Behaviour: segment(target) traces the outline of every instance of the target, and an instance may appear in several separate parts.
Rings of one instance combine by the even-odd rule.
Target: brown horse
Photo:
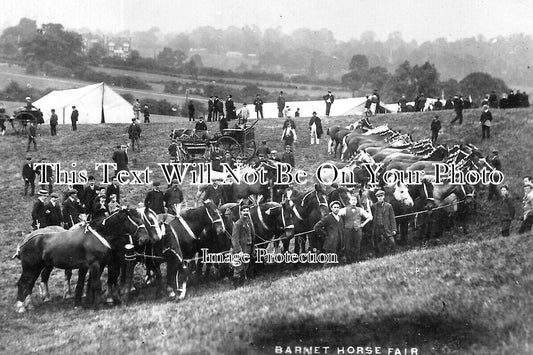
[[[28,234],[18,247],[15,256],[21,260],[22,266],[22,274],[18,282],[18,290],[16,306],[17,312],[21,313],[26,311],[26,305],[31,303],[31,293],[36,280],[44,269],[49,274],[53,267],[64,269],[79,269],[78,283],[76,289],[75,304],[80,305],[86,273],[90,270],[90,291],[87,296],[94,299],[94,306],[98,307],[100,303],[101,283],[100,279],[101,269],[112,261],[116,252],[124,250],[126,244],[135,242],[144,243],[151,238],[139,217],[130,210],[124,209],[118,211],[106,218],[93,221],[85,225],[77,225],[70,230],[61,230],[56,227],[40,229]],[[109,267],[109,274],[118,273],[117,267]]]

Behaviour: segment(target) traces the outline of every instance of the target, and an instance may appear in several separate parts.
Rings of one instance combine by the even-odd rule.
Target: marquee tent
[[[33,105],[40,109],[48,119],[53,108],[58,116],[58,124],[71,124],[70,118],[72,111],[72,106],[76,106],[79,113],[78,124],[85,124],[112,123],[129,123],[133,117],[133,106],[103,82],[76,89],[64,90],[56,90],[34,102]]]
[[[335,99],[335,100],[331,107],[330,116],[364,115],[364,106],[366,101],[366,97],[357,97],[359,98]],[[289,106],[291,110],[291,116],[293,116],[298,107],[300,110],[300,116],[304,117],[308,117],[312,116],[312,112],[316,111],[318,116],[325,116],[326,103],[322,100],[318,100],[314,101],[300,101],[294,102],[290,101],[286,102],[286,106]],[[265,103],[263,107],[264,118],[278,118],[277,102]],[[251,117],[255,118],[254,106],[250,104]],[[379,105],[387,112],[391,112],[381,104]]]

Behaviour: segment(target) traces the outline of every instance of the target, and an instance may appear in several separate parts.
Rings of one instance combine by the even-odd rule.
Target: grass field
[[[26,153],[26,138],[9,134],[0,138],[0,177],[4,187],[0,204],[0,258],[4,261],[0,267],[0,352],[5,353],[189,353],[274,353],[275,345],[364,346],[408,348],[417,347],[420,354],[444,353],[493,354],[529,354],[533,352],[533,280],[532,237],[520,236],[500,238],[494,206],[481,197],[480,209],[472,222],[471,233],[467,237],[448,233],[443,239],[424,244],[411,243],[417,248],[385,258],[367,261],[354,265],[315,270],[295,270],[288,268],[282,273],[268,273],[254,280],[243,289],[232,290],[227,281],[205,283],[191,287],[188,298],[180,303],[153,300],[145,289],[133,305],[99,311],[73,309],[72,301],[60,301],[62,272],[54,272],[51,282],[52,301],[27,314],[17,315],[12,311],[21,263],[9,259],[24,233],[30,231],[32,198],[21,196],[23,185],[21,169]],[[448,127],[454,112],[440,112],[444,128],[440,138],[442,143],[472,143],[487,153],[493,148],[500,150],[506,181],[516,196],[521,196],[520,184],[522,175],[531,173],[533,144],[532,136],[533,110],[494,111],[491,141],[480,141],[479,111],[465,111],[464,126]],[[48,126],[40,127],[39,152],[30,154],[36,158],[46,157],[52,162],[60,162],[66,170],[76,161],[78,170],[87,169],[92,174],[96,162],[109,162],[114,145],[127,142],[127,125],[80,125],[77,132],[71,132],[69,126],[59,126],[58,137],[49,137]],[[143,152],[130,152],[130,169],[154,169],[153,179],[164,181],[156,162],[166,162],[169,129],[193,126],[181,118],[155,118],[161,122],[143,126]],[[328,159],[325,139],[319,147],[308,145],[307,117],[297,120],[296,166],[312,173],[317,166]],[[371,120],[375,124],[388,123],[391,128],[412,133],[415,139],[428,138],[431,113],[385,115]],[[280,150],[281,120],[263,120],[256,125],[256,141],[269,140],[271,148]],[[136,203],[144,198],[149,186],[122,186],[125,203]],[[324,126],[353,123],[357,117],[323,119]],[[192,205],[195,188],[183,185],[188,205]],[[97,181],[102,174],[96,171]]]

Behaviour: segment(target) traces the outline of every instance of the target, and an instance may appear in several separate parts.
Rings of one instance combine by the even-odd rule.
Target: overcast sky
[[[378,40],[386,39],[390,32],[401,31],[404,40],[415,39],[419,42],[444,37],[450,40],[475,36],[482,34],[487,38],[516,33],[533,34],[533,0],[385,0],[239,0],[90,0],[4,0],[1,9],[3,15],[0,24],[3,28],[17,24],[20,18],[27,17],[37,21],[38,27],[43,23],[61,23],[67,29],[87,28],[112,32],[119,32],[124,30],[143,31],[155,26],[160,28],[164,33],[177,32],[188,32],[197,27],[208,25],[222,30],[232,25],[239,27],[254,24],[262,29],[280,26],[285,34],[302,27],[313,29],[329,28],[338,40],[358,39],[364,31],[375,31]]]

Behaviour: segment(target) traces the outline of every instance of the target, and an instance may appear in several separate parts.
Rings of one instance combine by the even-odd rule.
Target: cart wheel
[[[255,157],[256,150],[256,146],[255,141],[249,141],[243,148],[243,155],[244,155],[247,162],[251,160]]]
[[[241,153],[241,147],[239,143],[233,138],[229,136],[223,136],[218,139],[219,146],[220,145],[225,151],[230,152],[232,158],[236,159],[239,154]]]

